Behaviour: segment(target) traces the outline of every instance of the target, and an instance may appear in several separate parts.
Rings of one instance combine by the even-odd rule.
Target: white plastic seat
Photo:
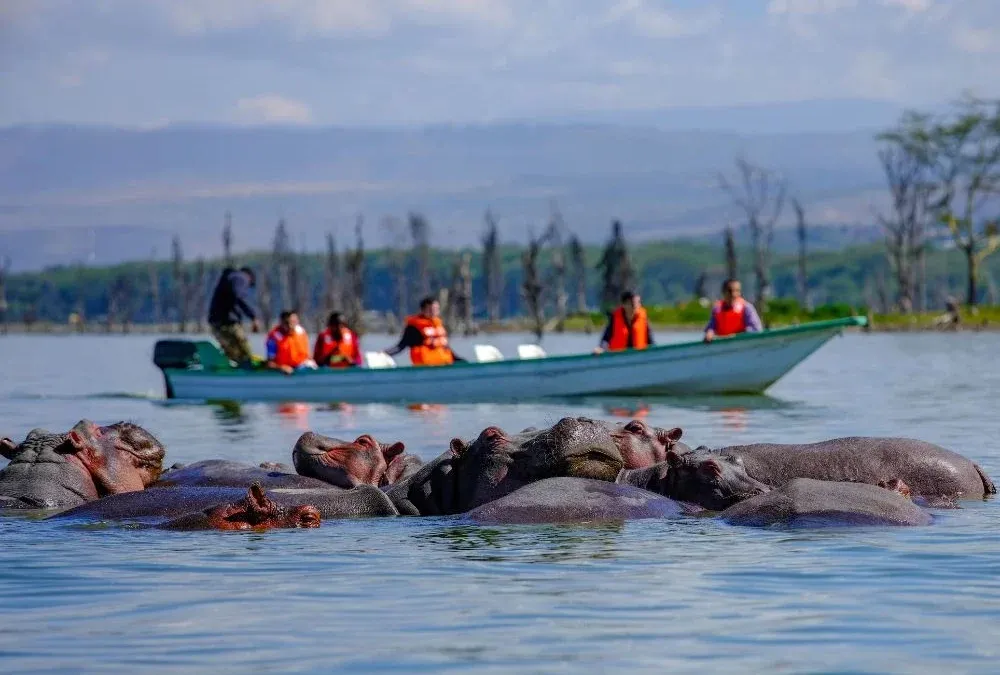
[[[394,359],[389,355],[383,352],[365,352],[364,356],[365,362],[368,368],[372,369],[395,368],[397,365]]]
[[[535,344],[523,344],[518,346],[518,355],[520,359],[544,358],[546,357],[546,353],[543,348]]]
[[[474,346],[474,351],[477,362],[487,362],[500,361],[504,359],[502,353],[493,345],[478,344]]]

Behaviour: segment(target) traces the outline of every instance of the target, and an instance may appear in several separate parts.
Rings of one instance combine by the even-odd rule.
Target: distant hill
[[[870,202],[883,196],[882,180],[875,156],[873,133],[896,113],[892,105],[867,102],[818,102],[720,111],[711,109],[619,114],[628,124],[606,124],[595,114],[593,121],[497,124],[416,129],[268,128],[178,126],[147,130],[62,126],[0,128],[0,255],[11,255],[18,270],[93,258],[103,263],[168,254],[170,236],[180,233],[188,256],[217,254],[223,212],[233,211],[237,250],[267,246],[278,217],[286,217],[297,246],[318,251],[328,230],[344,241],[351,237],[356,213],[366,214],[366,236],[372,246],[386,243],[387,235],[378,223],[385,214],[404,217],[409,210],[421,211],[431,220],[434,245],[465,246],[477,243],[486,207],[498,214],[504,239],[519,242],[544,226],[551,200],[556,200],[569,226],[587,242],[603,240],[613,217],[622,219],[632,240],[709,236],[740,217],[717,186],[716,172],[729,169],[737,153],[786,173],[814,223],[850,227],[870,222]],[[679,131],[676,126],[700,123],[703,130]],[[847,123],[854,110],[858,129]],[[764,130],[738,133],[726,128]]]

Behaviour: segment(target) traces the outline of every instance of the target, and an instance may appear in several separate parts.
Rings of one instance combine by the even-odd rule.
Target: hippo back
[[[795,478],[808,478],[827,481],[850,481],[876,485],[880,482],[899,478],[911,487],[914,495],[972,498],[981,498],[996,491],[992,482],[975,463],[955,452],[928,442],[913,439],[886,437],[846,437],[809,444],[758,444],[720,448],[716,452],[741,459],[750,476],[773,487]]]
[[[176,469],[172,469],[164,473],[157,482],[150,485],[147,489],[170,487],[248,487],[256,481],[265,489],[282,488],[324,488],[339,489],[317,479],[277,470],[270,470],[247,464],[225,460],[205,460]]]
[[[79,464],[69,459],[74,452],[66,434],[51,433],[43,429],[33,429],[27,436],[11,453],[12,459],[0,473],[0,493],[3,508],[60,508],[71,507],[98,498],[98,490],[90,474]]]

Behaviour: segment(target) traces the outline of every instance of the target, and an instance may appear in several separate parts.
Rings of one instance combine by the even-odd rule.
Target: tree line
[[[752,275],[752,298],[763,313],[772,297],[793,297],[803,307],[840,302],[884,312],[892,308],[905,312],[942,306],[957,285],[965,286],[965,303],[997,302],[996,269],[989,258],[1000,246],[997,199],[1000,182],[1000,103],[965,97],[942,116],[907,111],[895,126],[878,135],[878,156],[886,177],[890,207],[872,213],[885,234],[884,244],[837,252],[808,250],[809,232],[805,206],[791,194],[788,180],[778,172],[738,156],[732,174],[720,172],[717,183],[740,216],[721,231],[721,248],[698,242],[646,242],[633,250],[626,240],[624,224],[614,220],[604,246],[584,246],[553,201],[546,224],[530,232],[527,246],[503,245],[499,216],[485,211],[479,250],[446,251],[432,247],[432,223],[421,213],[384,217],[377,225],[388,245],[376,250],[365,249],[366,219],[359,214],[346,247],[329,231],[324,253],[295,251],[287,221],[278,221],[269,250],[234,255],[235,228],[231,214],[223,216],[220,259],[186,260],[181,239],[175,236],[169,263],[153,260],[105,268],[59,267],[32,274],[10,275],[10,259],[0,257],[0,325],[5,331],[7,321],[104,322],[109,328],[137,323],[173,323],[179,331],[202,329],[212,288],[223,268],[246,264],[256,269],[257,299],[264,323],[271,323],[282,309],[294,308],[316,326],[335,308],[362,330],[366,311],[384,312],[397,326],[423,296],[438,295],[450,330],[471,333],[514,316],[526,318],[538,337],[548,328],[561,331],[569,315],[613,307],[623,289],[637,289],[649,303],[706,302],[723,279]],[[797,247],[793,253],[774,254],[774,231],[788,204],[794,216]],[[935,229],[950,234],[954,250],[934,246]],[[961,258],[965,277],[956,272],[955,257]]]

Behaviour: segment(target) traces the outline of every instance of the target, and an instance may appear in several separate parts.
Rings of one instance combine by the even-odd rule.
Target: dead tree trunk
[[[189,284],[190,294],[189,306],[194,310],[195,333],[203,333],[207,317],[208,289],[207,291],[208,275],[205,259],[198,257],[191,272],[191,279]]]
[[[233,235],[232,220],[232,214],[227,210],[224,217],[224,224],[222,232],[223,256],[224,267],[235,267],[234,258],[232,252]]]
[[[502,262],[500,254],[497,223],[492,213],[487,211],[485,217],[487,229],[482,241],[483,245],[483,272],[486,290],[486,308],[487,320],[491,325],[499,322],[501,318],[500,302],[503,289],[503,277]]]
[[[8,304],[6,292],[6,283],[11,263],[10,257],[4,256],[0,261],[0,334],[7,335],[8,331]]]
[[[584,314],[588,311],[587,300],[586,275],[587,271],[584,247],[576,235],[572,235],[568,247],[572,278],[571,285],[574,289],[575,299],[575,311],[580,314]]]
[[[545,284],[549,289],[553,300],[556,320],[555,331],[561,334],[565,329],[565,323],[568,312],[568,296],[566,292],[566,268],[563,237],[566,226],[557,206],[553,204],[551,208],[552,212],[548,229],[545,235],[549,245],[551,261],[550,263],[551,269]]]
[[[796,216],[796,232],[798,244],[797,276],[796,281],[798,300],[801,307],[807,311],[811,309],[808,291],[807,260],[807,226],[804,209],[798,199],[792,199],[792,206]]]
[[[327,249],[324,269],[325,277],[325,287],[324,298],[327,312],[336,311],[342,311],[343,299],[341,279],[341,262],[336,246],[336,242],[333,233],[327,233],[326,241]]]
[[[412,286],[418,297],[412,298],[412,305],[416,306],[421,298],[431,295],[432,282],[430,268],[430,226],[425,217],[417,213],[410,213],[408,219],[412,245],[416,280],[416,284]]]
[[[186,332],[188,319],[190,314],[188,280],[185,268],[180,238],[175,235],[172,241],[172,266],[174,305],[176,311],[177,327],[177,332],[182,333]]]
[[[633,287],[635,278],[635,271],[631,261],[621,222],[616,220],[612,224],[612,235],[605,247],[601,260],[598,266],[602,273],[602,284],[601,301],[603,309],[609,309],[618,303],[622,292]]]
[[[272,277],[273,271],[268,264],[265,256],[263,263],[260,268],[256,273],[256,292],[262,328],[265,332],[269,330],[272,325],[275,315],[275,309]]]
[[[150,313],[151,322],[155,325],[159,325],[162,321],[162,307],[160,297],[160,277],[158,264],[156,260],[156,250],[153,248],[148,266],[149,297],[151,306]]]
[[[739,274],[736,248],[733,230],[731,226],[726,226],[724,233],[725,258],[726,272],[726,279],[738,279]]]
[[[363,318],[365,285],[364,281],[365,269],[365,254],[363,238],[363,217],[359,215],[355,226],[356,246],[353,251],[349,251],[347,259],[347,272],[349,284],[349,290],[347,304],[347,316],[349,324],[354,331],[360,335],[364,332]]]
[[[538,267],[538,261],[541,250],[541,240],[536,238],[532,235],[529,239],[529,246],[522,256],[523,279],[522,286],[522,295],[524,299],[527,313],[531,321],[532,331],[540,342],[544,333],[544,319],[542,302],[544,293],[544,289]]]

